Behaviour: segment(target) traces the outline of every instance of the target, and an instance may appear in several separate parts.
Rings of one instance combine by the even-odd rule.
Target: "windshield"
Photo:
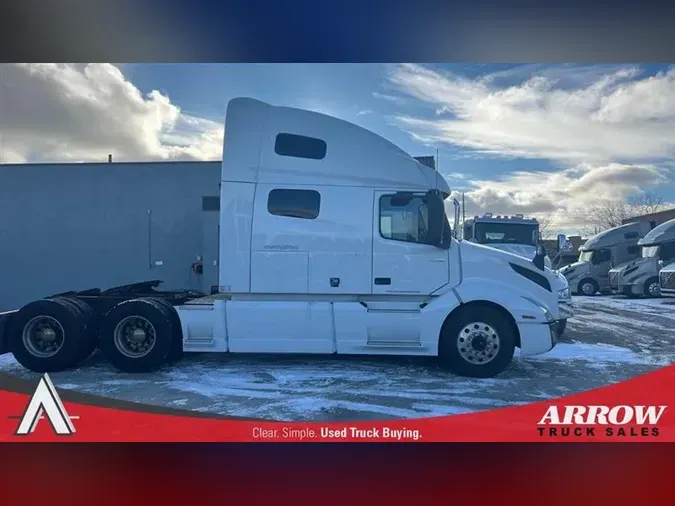
[[[659,248],[658,244],[653,246],[643,246],[641,251],[642,253],[642,258],[653,258],[658,256]]]
[[[592,260],[593,255],[594,251],[592,250],[588,250],[590,251],[582,251],[579,256],[579,261],[582,262],[591,262]]]
[[[498,243],[511,244],[536,245],[538,237],[538,225],[508,224],[510,223],[475,223],[475,241],[481,244],[494,244]]]

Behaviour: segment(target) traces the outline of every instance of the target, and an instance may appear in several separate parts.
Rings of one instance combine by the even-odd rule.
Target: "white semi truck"
[[[644,297],[651,298],[660,297],[660,283],[659,274],[663,267],[675,261],[675,219],[663,223],[655,227],[639,240],[637,244],[640,249],[640,257],[632,261],[625,263],[610,270],[608,275],[611,289],[613,294],[622,294],[629,297]]]
[[[463,239],[531,259],[536,255],[538,245],[541,243],[539,223],[536,218],[529,218],[519,214],[513,216],[505,215],[495,215],[491,213],[487,213],[481,216],[475,216],[466,220],[463,225]],[[562,274],[554,273],[557,279],[555,284],[556,290],[560,297],[559,301],[560,317],[557,328],[559,337],[563,334],[566,327],[566,321],[575,315],[568,282]],[[547,254],[544,258],[545,268],[552,269],[552,262]],[[565,236],[559,236],[559,242],[563,242]]]
[[[2,315],[0,346],[26,368],[36,371],[57,371],[74,367],[97,347],[117,369],[132,372],[152,371],[186,352],[349,354],[438,356],[441,365],[455,374],[472,377],[491,377],[506,369],[518,347],[522,357],[545,353],[556,344],[560,308],[556,274],[545,268],[543,247],[532,260],[452,237],[443,202],[451,193],[444,177],[384,139],[351,123],[310,111],[270,105],[253,99],[239,98],[228,103],[222,164],[218,294],[210,295],[156,291],[159,280],[116,288],[58,294]]]

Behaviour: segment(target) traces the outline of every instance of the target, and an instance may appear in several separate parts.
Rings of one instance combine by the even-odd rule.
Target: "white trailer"
[[[560,314],[556,275],[544,266],[542,248],[533,260],[453,238],[443,204],[451,190],[442,176],[381,137],[345,121],[309,111],[271,105],[241,97],[228,103],[222,164],[218,294],[204,298],[197,294],[154,291],[159,282],[59,295],[37,301],[3,316],[1,343],[24,366],[34,371],[56,371],[73,367],[98,347],[110,362],[122,371],[149,372],[189,352],[352,354],[437,356],[441,365],[456,374],[473,377],[491,377],[506,369],[518,347],[522,356],[545,353],[557,343],[556,324]]]

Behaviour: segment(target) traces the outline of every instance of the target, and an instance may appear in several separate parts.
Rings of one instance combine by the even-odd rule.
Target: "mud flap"
[[[10,325],[11,317],[19,311],[14,310],[8,312],[0,313],[0,355],[4,354],[9,353],[8,334]]]

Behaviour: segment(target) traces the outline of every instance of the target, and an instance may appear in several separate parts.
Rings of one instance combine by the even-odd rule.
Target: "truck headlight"
[[[549,309],[544,305],[536,300],[529,297],[523,296],[524,299],[527,300],[539,308],[543,313],[547,321],[547,322],[551,322],[555,320],[554,316],[553,315]]]
[[[571,297],[569,287],[568,287],[558,291],[558,298],[560,299],[567,300],[571,299]]]

